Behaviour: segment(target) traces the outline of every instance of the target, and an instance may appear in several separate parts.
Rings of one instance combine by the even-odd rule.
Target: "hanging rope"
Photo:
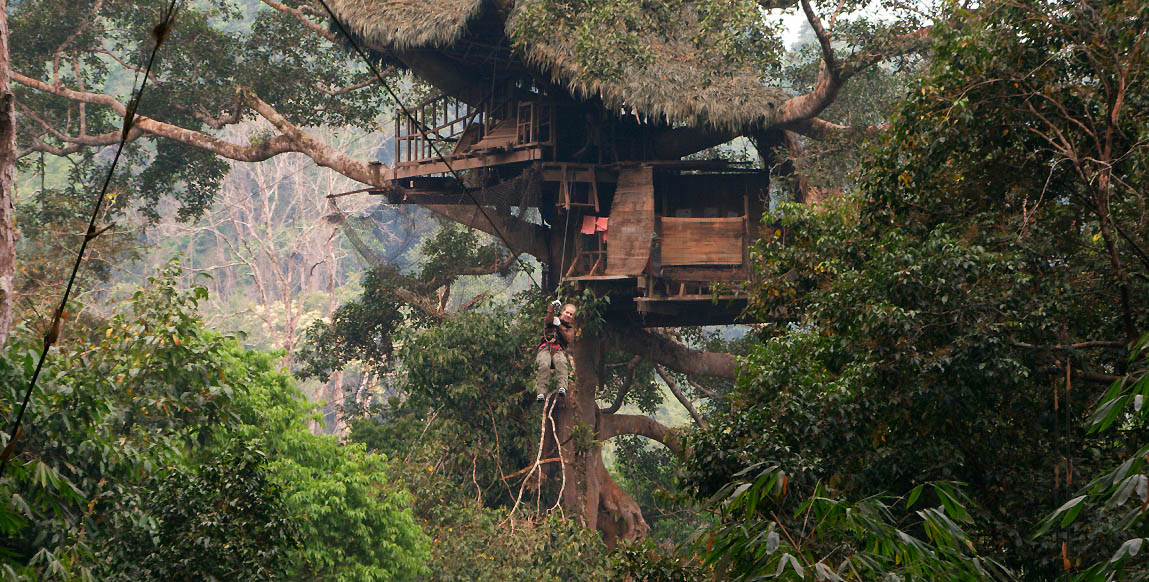
[[[137,110],[158,51],[170,32],[176,12],[177,0],[171,0],[160,22],[152,29],[153,47],[140,81],[138,73],[139,88],[134,91],[126,110],[122,129],[115,154],[95,203],[88,226],[72,269],[61,301],[54,314],[50,328],[44,339],[42,350],[17,415],[9,432],[9,440],[0,455],[0,478],[3,476],[21,432],[23,419],[34,392],[48,352],[59,338],[66,306],[89,243],[107,229],[96,229],[96,222],[128,137],[133,127]]]
[[[502,527],[509,523],[513,526],[513,517],[521,503],[525,488],[531,477],[538,473],[538,484],[536,494],[536,514],[539,510],[538,506],[542,487],[542,465],[551,462],[559,462],[562,478],[560,490],[554,505],[547,511],[552,511],[560,507],[562,498],[566,486],[565,461],[562,455],[562,444],[559,439],[552,414],[560,398],[555,394],[548,394],[544,402],[540,428],[540,436],[535,459],[529,467],[504,477],[504,481],[526,473],[520,485],[516,500],[507,516],[499,525]],[[548,420],[551,427],[551,433],[554,440],[558,454],[557,458],[542,459],[542,455],[546,440]]]
[[[560,279],[562,278],[565,262],[567,242],[569,237],[569,229],[571,213],[570,208],[567,208],[566,217],[563,235],[563,241],[561,257],[559,267]]]

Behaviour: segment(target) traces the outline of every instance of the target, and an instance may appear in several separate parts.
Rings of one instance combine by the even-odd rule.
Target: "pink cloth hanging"
[[[584,216],[580,232],[586,235],[591,235],[595,232],[596,222],[595,217],[591,216]]]

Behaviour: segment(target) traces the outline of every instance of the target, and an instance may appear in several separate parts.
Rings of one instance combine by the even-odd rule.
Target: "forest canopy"
[[[667,2],[513,0],[332,2],[337,19],[307,0],[207,0],[182,4],[140,95],[136,94],[167,2],[156,0],[22,0],[6,5],[16,137],[15,286],[0,297],[14,322],[0,338],[0,413],[16,418],[41,351],[49,353],[19,432],[3,427],[7,468],[0,478],[0,571],[5,579],[628,580],[1136,580],[1148,576],[1146,396],[1149,391],[1149,94],[1149,5],[1140,0],[1008,0],[990,5],[679,0]],[[764,180],[758,240],[745,240],[745,276],[694,288],[716,314],[727,296],[745,302],[737,326],[655,326],[622,314],[635,297],[592,283],[565,284],[571,211],[536,184],[546,178],[511,163],[399,180],[399,105],[455,99],[442,116],[502,95],[501,83],[517,99],[553,98],[581,128],[554,149],[617,174],[646,163],[693,178],[723,169]],[[578,306],[570,393],[536,399],[534,367],[547,305],[557,297]],[[91,218],[92,196],[122,139],[126,147],[101,211]],[[77,248],[90,240],[74,298],[56,309]],[[805,21],[800,42],[785,46],[785,14]],[[627,243],[615,214],[608,252]]]

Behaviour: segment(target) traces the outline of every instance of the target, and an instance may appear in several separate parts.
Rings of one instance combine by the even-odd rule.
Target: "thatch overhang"
[[[579,57],[576,36],[569,23],[559,26],[545,34],[533,34],[523,20],[542,0],[328,0],[335,12],[350,28],[376,50],[397,54],[414,50],[442,52],[455,60],[468,75],[484,70],[466,59],[468,43],[500,47],[515,64],[512,69],[529,71],[536,81],[562,88],[578,101],[600,102],[610,112],[628,111],[655,123],[713,129],[737,135],[771,126],[788,94],[779,89],[765,85],[751,66],[734,64],[705,56],[698,46],[700,36],[698,18],[688,0],[679,15],[656,32],[630,31],[645,48],[643,58],[634,59],[620,53],[614,60],[621,65],[608,76],[587,70]],[[489,61],[490,53],[474,53]]]
[[[339,19],[345,23],[353,34],[357,35],[374,47],[395,50],[445,48],[460,40],[467,33],[467,25],[479,15],[487,2],[483,0],[330,0],[328,4]]]

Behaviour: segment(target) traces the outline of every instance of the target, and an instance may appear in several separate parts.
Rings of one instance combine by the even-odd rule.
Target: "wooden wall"
[[[661,265],[666,266],[703,265],[740,265],[743,261],[745,238],[745,219],[740,217],[728,218],[685,218],[661,217]]]
[[[655,226],[653,172],[649,165],[620,168],[616,190],[610,211],[609,236],[606,274],[611,275],[638,275],[644,272],[650,257]]]

